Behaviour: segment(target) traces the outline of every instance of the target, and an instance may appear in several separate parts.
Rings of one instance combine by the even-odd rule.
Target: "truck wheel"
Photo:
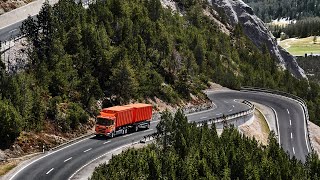
[[[114,132],[112,132],[110,136],[110,138],[114,138]]]
[[[150,123],[148,123],[146,127],[146,129],[149,129],[150,127]]]
[[[135,127],[135,131],[136,133],[139,129],[138,125],[136,125]]]
[[[123,135],[127,134],[126,133],[126,129],[123,129],[122,132]]]

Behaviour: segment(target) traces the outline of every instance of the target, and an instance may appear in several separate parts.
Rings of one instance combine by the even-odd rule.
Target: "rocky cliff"
[[[258,48],[262,49],[265,44],[269,50],[270,54],[274,56],[278,60],[279,66],[284,69],[288,69],[295,77],[300,78],[307,78],[304,71],[297,63],[295,58],[277,44],[276,40],[271,33],[266,27],[263,21],[258,18],[253,12],[252,8],[240,0],[208,0],[209,4],[215,7],[219,7],[224,9],[226,17],[228,18],[229,25],[234,26],[239,23],[242,25],[244,32],[253,42]]]

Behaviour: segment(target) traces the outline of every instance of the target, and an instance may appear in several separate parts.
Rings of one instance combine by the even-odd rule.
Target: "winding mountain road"
[[[201,121],[215,117],[219,117],[223,114],[227,115],[249,109],[249,107],[242,103],[234,100],[236,99],[244,99],[266,105],[274,109],[278,118],[278,129],[280,130],[279,137],[281,145],[289,154],[304,162],[310,146],[308,139],[306,137],[306,133],[303,110],[299,104],[295,101],[281,96],[264,93],[248,92],[230,91],[217,91],[208,93],[208,97],[215,103],[215,108],[208,110],[194,113],[187,115],[189,121]],[[93,159],[125,145],[138,141],[144,136],[153,132],[156,130],[156,126],[159,121],[153,121],[149,130],[143,130],[138,132],[116,137],[112,139],[99,138],[93,137],[86,138],[57,150],[44,155],[25,166],[15,173],[10,179],[55,179],[59,180],[64,179],[69,179],[79,169]]]

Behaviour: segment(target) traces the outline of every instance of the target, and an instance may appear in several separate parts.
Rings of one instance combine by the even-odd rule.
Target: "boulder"
[[[7,158],[6,153],[5,155],[4,151],[0,150],[0,162],[5,161]]]

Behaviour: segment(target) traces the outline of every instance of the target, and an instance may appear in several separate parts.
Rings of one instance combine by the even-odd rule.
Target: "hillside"
[[[311,104],[310,113],[311,120],[318,124],[320,96],[317,89],[306,89],[308,82],[303,77],[303,72],[293,59],[273,43],[268,32],[261,21],[253,15],[249,7],[240,1],[220,1],[209,4],[205,1],[170,1],[176,9],[176,13],[163,7],[160,1],[119,0],[99,1],[86,9],[70,0],[63,0],[53,7],[48,4],[44,5],[36,20],[29,17],[23,24],[21,30],[27,41],[24,51],[28,57],[23,66],[10,73],[6,71],[5,64],[1,63],[0,84],[0,113],[8,115],[0,120],[3,125],[0,128],[1,149],[9,148],[22,131],[29,132],[40,132],[45,130],[45,125],[49,122],[56,132],[73,132],[89,122],[89,117],[93,117],[99,108],[120,104],[158,98],[172,105],[177,105],[190,101],[194,97],[206,99],[201,91],[207,87],[209,80],[230,88],[236,89],[243,85],[265,87],[283,90],[303,97]],[[253,31],[258,33],[255,39],[249,34]],[[282,71],[285,67],[289,71]]]

